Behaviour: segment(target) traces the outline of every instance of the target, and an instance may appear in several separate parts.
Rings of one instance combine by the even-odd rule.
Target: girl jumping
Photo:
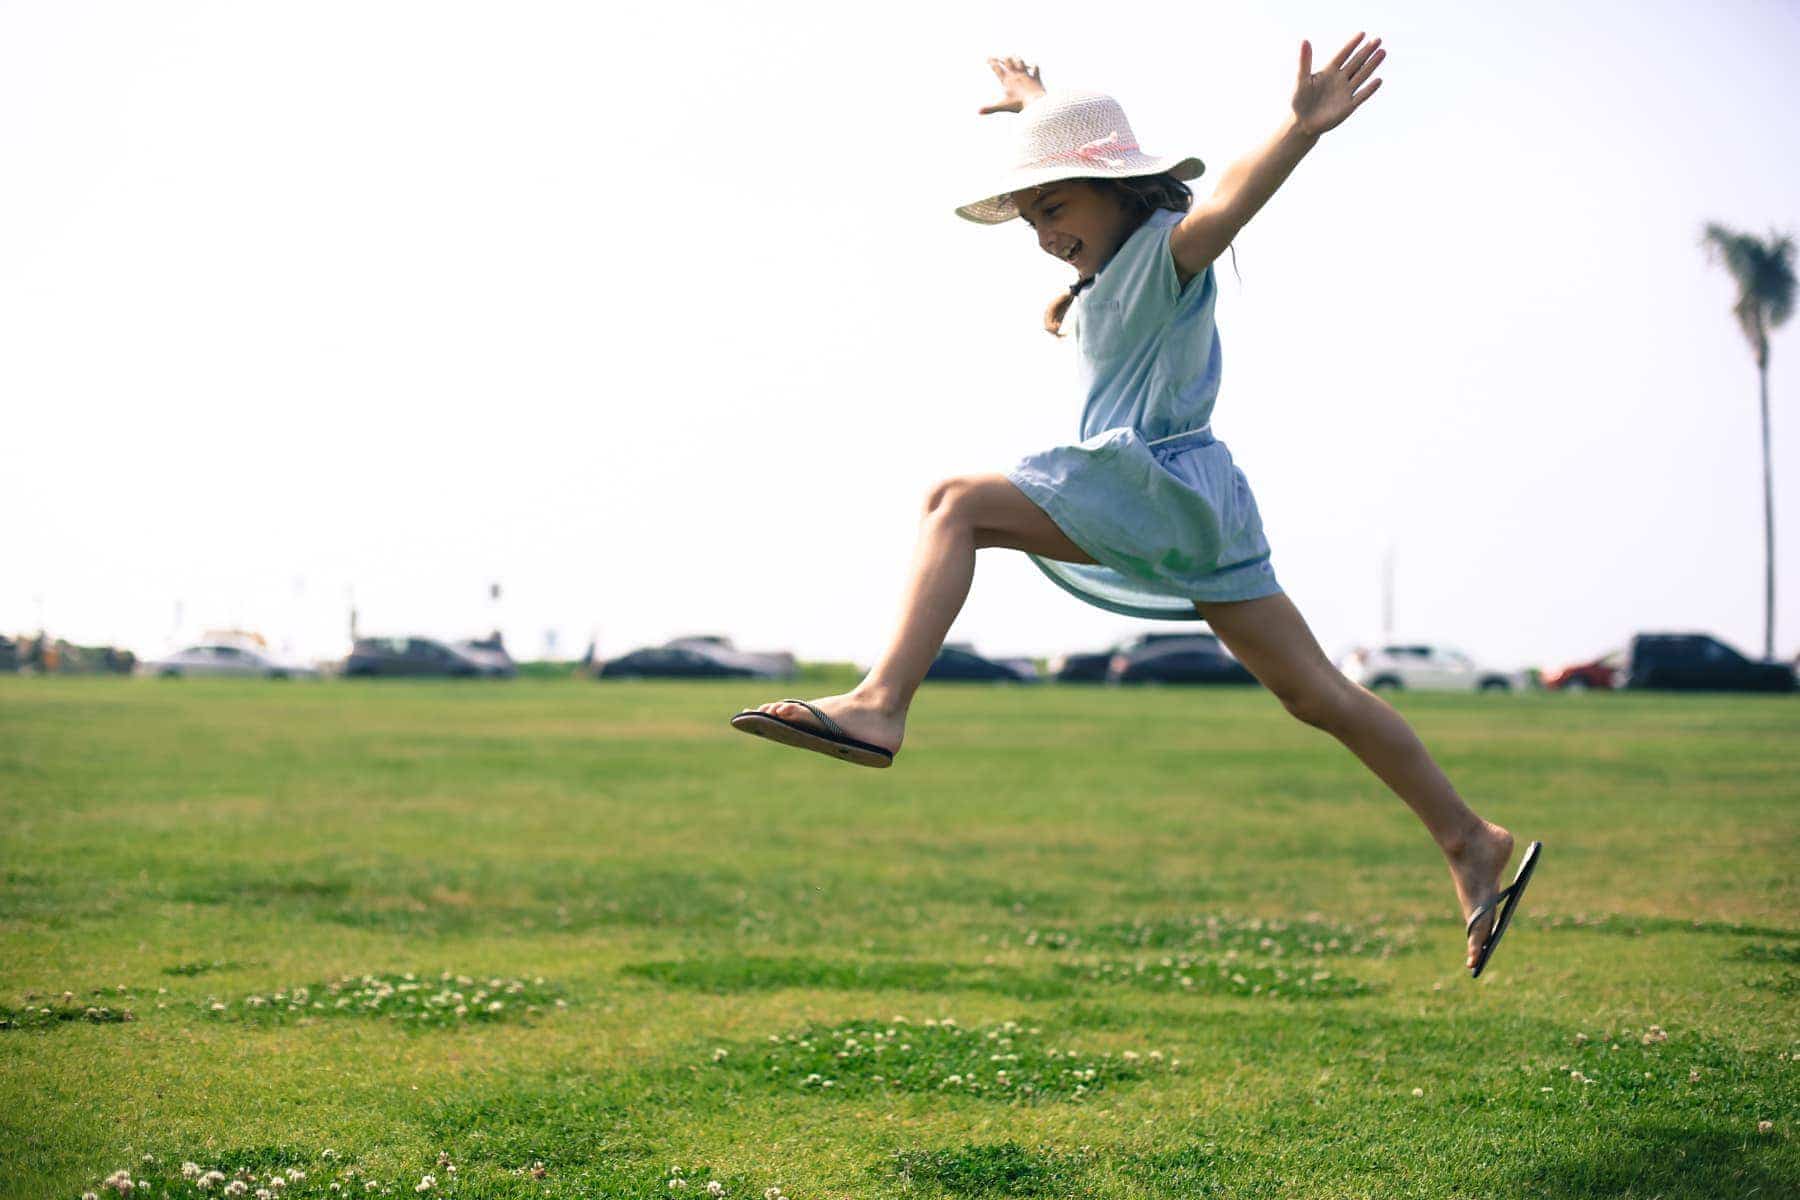
[[[1199,159],[1151,156],[1139,148],[1121,107],[1108,95],[1044,91],[1038,71],[1015,58],[989,60],[1004,97],[980,111],[1021,113],[1012,167],[983,198],[955,210],[969,220],[996,225],[1018,217],[1034,230],[1039,248],[1071,265],[1077,280],[1044,316],[1051,334],[1073,321],[1085,401],[1080,442],[1028,456],[1006,473],[945,479],[930,490],[898,628],[884,654],[855,690],[811,701],[782,700],[736,714],[731,724],[743,731],[866,766],[888,767],[902,744],[909,705],[967,596],[978,549],[998,547],[1026,552],[1055,582],[1092,604],[1123,614],[1156,619],[1201,619],[1293,716],[1336,737],[1414,810],[1446,857],[1468,933],[1467,965],[1478,976],[1510,921],[1542,847],[1533,842],[1510,886],[1498,886],[1513,849],[1513,835],[1469,809],[1403,717],[1334,668],[1274,576],[1257,506],[1244,476],[1208,424],[1221,377],[1213,263],[1319,140],[1377,93],[1385,50],[1359,33],[1317,74],[1303,41],[1291,113],[1267,142],[1229,167],[1208,200],[1195,204],[1186,183],[1203,173]]]

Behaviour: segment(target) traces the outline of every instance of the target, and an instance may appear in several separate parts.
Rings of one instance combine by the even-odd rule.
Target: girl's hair
[[[1126,210],[1132,233],[1154,212],[1163,209],[1186,213],[1192,205],[1192,193],[1185,183],[1168,173],[1147,176],[1120,178],[1087,178],[1080,181],[1114,195]],[[1091,276],[1072,286],[1053,300],[1045,312],[1044,327],[1052,335],[1060,337],[1060,327],[1075,297],[1094,281]]]

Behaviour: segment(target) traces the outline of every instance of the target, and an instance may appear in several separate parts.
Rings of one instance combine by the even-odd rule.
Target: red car
[[[1592,661],[1574,664],[1544,678],[1543,686],[1548,689],[1576,692],[1592,689],[1613,689],[1623,682],[1622,676],[1625,660],[1624,652],[1618,649]]]

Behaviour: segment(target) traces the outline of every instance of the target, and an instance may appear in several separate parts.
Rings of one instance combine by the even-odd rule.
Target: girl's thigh
[[[1023,551],[1056,561],[1084,564],[1094,563],[1093,558],[1071,541],[1056,523],[1003,474],[964,476],[946,481],[934,491],[930,507],[933,511],[946,504],[973,529],[977,547],[999,547]]]
[[[1247,601],[1196,605],[1202,616],[1228,649],[1269,690],[1285,701],[1339,686],[1345,679],[1322,650],[1297,608],[1284,593]]]

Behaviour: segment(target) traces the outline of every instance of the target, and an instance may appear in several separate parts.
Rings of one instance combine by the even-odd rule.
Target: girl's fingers
[[[1379,79],[1375,79],[1364,88],[1352,95],[1352,111],[1372,96],[1380,87],[1383,81]]]
[[[1328,70],[1336,71],[1342,68],[1352,53],[1365,36],[1364,32],[1357,32],[1330,63]]]
[[[1379,66],[1385,57],[1387,51],[1383,50],[1373,56],[1359,69],[1352,74],[1349,82],[1352,89],[1362,86]]]
[[[1377,51],[1380,45],[1380,39],[1376,38],[1367,43],[1346,63],[1342,69],[1351,73],[1359,71]]]
[[[1300,50],[1298,80],[1301,85],[1310,80],[1312,51],[1309,41],[1303,40]]]

